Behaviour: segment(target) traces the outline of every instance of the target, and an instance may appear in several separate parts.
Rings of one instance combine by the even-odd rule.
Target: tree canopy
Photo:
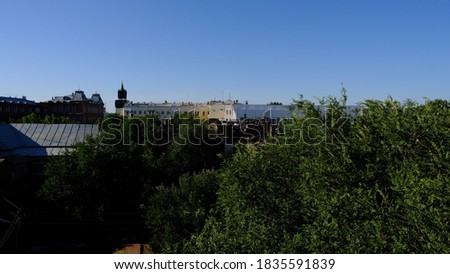
[[[449,159],[450,155],[450,102],[441,100],[435,100],[420,104],[409,101],[401,103],[390,98],[384,101],[369,100],[363,103],[356,109],[349,109],[346,105],[345,92],[341,98],[326,97],[317,104],[301,99],[294,102],[304,115],[296,118],[288,126],[285,136],[256,147],[251,145],[240,148],[233,158],[221,167],[216,202],[200,231],[191,233],[183,239],[182,252],[205,253],[445,253],[450,251],[449,229],[450,205]],[[171,211],[186,215],[186,210],[193,213],[194,209],[179,204]],[[179,238],[173,245],[180,246]],[[191,178],[193,185],[197,178]]]
[[[206,131],[197,131],[204,136],[193,136],[198,133],[193,128],[204,127],[192,117],[187,116],[174,120],[172,125],[166,125],[154,117],[150,116],[142,118],[123,118],[112,114],[104,120],[100,135],[78,144],[61,156],[51,159],[46,168],[46,174],[47,178],[40,191],[40,196],[55,203],[80,219],[101,219],[109,214],[116,214],[120,212],[138,212],[150,194],[154,192],[158,186],[175,184],[181,175],[218,167],[221,160],[219,156],[223,149],[221,145],[211,146]],[[187,140],[198,140],[196,144],[192,142],[181,142]]]

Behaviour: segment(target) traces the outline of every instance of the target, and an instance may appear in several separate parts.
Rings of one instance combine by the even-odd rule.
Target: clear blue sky
[[[69,94],[80,88],[89,96],[94,92],[99,92],[106,102],[108,111],[113,111],[116,94],[122,80],[128,91],[129,99],[135,101],[202,101],[231,98],[256,103],[279,101],[288,104],[301,93],[308,99],[330,95],[338,95],[342,81],[347,89],[351,104],[367,99],[384,99],[389,95],[401,101],[407,98],[421,101],[423,97],[450,99],[450,1],[418,0],[390,1],[344,0],[274,1],[252,0],[160,0],[86,1],[82,0],[32,1],[0,0],[0,96],[24,96],[37,101],[49,100],[52,96]]]

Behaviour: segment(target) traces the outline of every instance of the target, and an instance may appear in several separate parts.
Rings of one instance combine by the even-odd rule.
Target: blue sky
[[[89,95],[98,91],[106,102],[108,111],[113,111],[115,96],[122,80],[131,101],[202,101],[231,98],[256,103],[279,101],[288,104],[301,93],[308,99],[330,95],[338,96],[342,81],[348,92],[349,103],[353,104],[368,99],[384,99],[390,95],[400,101],[410,98],[419,101],[424,97],[450,99],[450,1],[416,0],[391,1],[343,0],[276,1],[256,0],[191,0],[175,1],[169,0],[49,1],[0,0],[0,96],[24,96],[37,101],[49,100],[53,96],[69,94],[80,88]]]

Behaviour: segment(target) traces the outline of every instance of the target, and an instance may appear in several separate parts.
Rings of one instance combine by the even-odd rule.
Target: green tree
[[[428,101],[422,105],[409,101],[403,104],[389,98],[385,101],[365,101],[355,113],[346,108],[344,92],[340,100],[330,97],[319,100],[319,106],[302,99],[295,102],[304,115],[296,118],[286,131],[290,141],[282,140],[268,146],[246,147],[222,168],[217,202],[200,233],[192,236],[189,244],[185,246],[184,252],[215,253],[445,253],[450,251],[449,229],[450,211],[449,174],[450,141],[448,137],[450,122],[450,103],[442,100]]]
[[[184,175],[180,177],[179,184],[168,187],[163,186],[159,187],[157,191],[149,200],[145,218],[151,237],[150,243],[154,251],[161,252],[161,251],[173,253],[182,252],[184,243],[194,234],[201,230],[208,215],[215,202],[219,184],[219,173],[210,170],[192,175]]]
[[[141,207],[147,201],[148,195],[154,192],[156,187],[163,185],[169,186],[178,182],[178,178],[185,173],[192,173],[200,171],[206,168],[212,168],[220,164],[217,148],[208,146],[202,138],[198,144],[176,142],[175,131],[171,130],[169,126],[151,116],[140,118],[126,118],[115,115],[110,115],[103,122],[100,135],[78,144],[69,150],[62,156],[52,159],[47,166],[46,171],[47,178],[40,191],[40,196],[55,203],[64,208],[70,213],[82,219],[103,218],[109,214],[116,214],[120,212],[131,212],[138,215]],[[188,126],[189,131],[183,133],[186,138],[194,139],[191,135],[196,132]],[[182,123],[192,123],[190,120]]]
[[[86,142],[77,144],[73,149],[67,151],[64,155],[51,159],[46,169],[47,178],[40,192],[41,196],[56,203],[72,214],[82,219],[101,219],[110,214],[115,214],[119,212],[136,212],[143,200],[142,194],[146,192],[151,174],[149,167],[152,157],[151,151],[144,152],[142,148],[136,145],[124,146],[109,146],[99,144],[97,139],[89,138]]]

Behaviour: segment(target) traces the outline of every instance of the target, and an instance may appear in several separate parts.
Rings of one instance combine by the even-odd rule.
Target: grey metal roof
[[[286,106],[280,105],[270,105],[248,104],[235,104],[234,109],[236,113],[237,118],[241,118],[245,116],[247,118],[260,118],[264,117],[269,118],[277,118],[281,119],[289,117],[292,117],[292,113]]]
[[[98,104],[102,104],[104,103],[99,93],[94,93],[91,98],[92,99],[88,99],[85,94],[83,90],[78,90],[76,91],[70,95],[53,97],[51,101],[48,102],[67,102],[65,103],[72,102],[86,102]]]
[[[103,101],[100,95],[101,94],[95,93],[91,96],[91,101],[94,103],[99,104],[103,104]]]
[[[0,157],[11,156],[33,156],[40,157],[58,155],[78,142],[85,140],[88,135],[95,136],[99,134],[98,126],[93,124],[42,124],[18,123],[16,124],[0,124]]]
[[[80,101],[87,102],[89,101],[85,95],[83,91],[79,90],[77,92],[76,90],[74,94],[73,92],[72,99],[72,101]]]

